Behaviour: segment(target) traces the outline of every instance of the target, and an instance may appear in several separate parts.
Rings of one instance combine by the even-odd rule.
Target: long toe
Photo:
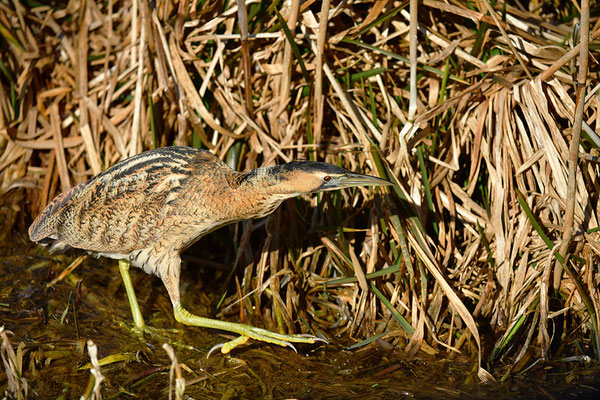
[[[293,343],[300,343],[313,344],[317,342],[329,343],[326,339],[307,334],[297,334],[291,335],[272,332],[268,330],[243,324],[207,318],[194,315],[184,309],[179,301],[174,301],[174,315],[176,320],[183,324],[221,330],[236,333],[240,335],[238,338],[212,349],[209,354],[215,349],[220,348],[222,353],[226,354],[236,347],[244,343],[249,339],[265,342],[285,347],[294,347]]]
[[[243,336],[227,343],[220,347],[222,353],[226,354],[239,345],[246,342],[250,338],[255,340],[269,343],[285,347],[289,347],[296,352],[297,351],[293,343],[301,343],[312,344],[319,342],[330,343],[326,340],[309,334],[282,334],[259,328],[248,325],[244,325],[241,333]],[[239,339],[244,338],[244,340]]]

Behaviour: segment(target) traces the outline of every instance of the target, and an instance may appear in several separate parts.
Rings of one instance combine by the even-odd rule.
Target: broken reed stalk
[[[418,23],[418,0],[410,0],[410,9],[409,34],[410,42],[409,46],[410,68],[410,97],[407,118],[410,124],[414,121],[417,111],[417,69]]]
[[[289,102],[292,77],[292,47],[289,41],[285,41],[281,66],[282,70],[279,85],[279,104],[275,110],[275,115],[278,116],[285,110]],[[296,29],[296,25],[300,6],[300,0],[292,0],[290,6],[286,24],[293,35]],[[285,120],[289,117],[285,116]]]
[[[323,57],[325,48],[325,44],[327,41],[327,25],[329,21],[330,0],[322,0],[321,9],[319,15],[319,21],[317,41],[315,56],[314,94],[315,99],[313,103],[314,107],[313,116],[313,127],[315,143],[321,143],[324,107],[325,102],[323,92]]]
[[[254,111],[252,99],[251,70],[251,61],[248,46],[248,19],[245,1],[243,0],[236,0],[239,27],[240,31],[241,44],[242,64],[244,83],[244,95],[248,115],[252,117]]]
[[[93,341],[89,340],[87,342],[87,348],[90,359],[91,366],[90,371],[91,376],[85,393],[81,397],[82,400],[101,400],[102,398],[101,391],[102,383],[105,379],[100,370],[100,367],[97,355],[98,351],[96,344]]]
[[[181,371],[181,367],[178,360],[174,350],[168,343],[164,343],[162,346],[165,351],[168,355],[171,360],[171,365],[169,373],[169,400],[172,400],[173,392],[173,380],[175,383],[174,387],[175,397],[176,400],[181,400],[184,398],[185,388],[185,380],[182,375]]]
[[[580,41],[580,60],[576,90],[576,106],[568,160],[568,170],[569,176],[566,211],[564,221],[563,238],[559,251],[565,263],[555,262],[553,289],[558,290],[561,284],[563,267],[567,270],[569,276],[576,286],[589,312],[592,325],[593,345],[598,359],[600,359],[600,328],[597,322],[597,315],[598,311],[569,263],[569,259],[567,256],[568,248],[571,242],[575,228],[574,214],[577,191],[576,184],[579,156],[579,149],[583,119],[583,114],[586,95],[586,89],[588,70],[589,44],[589,0],[582,0],[581,6]]]
[[[586,93],[586,87],[588,71],[589,43],[589,5],[588,0],[582,0],[581,5],[581,17],[579,37],[580,50],[579,61],[579,68],[576,89],[576,108],[574,114],[574,120],[567,162],[568,174],[568,182],[565,214],[563,226],[563,236],[559,251],[565,263],[569,262],[567,252],[573,236],[576,195],[576,183],[578,167],[580,142],[584,108]],[[554,270],[554,279],[553,286],[554,290],[558,290],[562,279],[563,266],[561,262],[556,262]]]

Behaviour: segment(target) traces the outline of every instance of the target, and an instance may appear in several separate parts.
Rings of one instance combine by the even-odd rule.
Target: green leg
[[[320,341],[327,343],[326,340],[310,335],[304,334],[290,335],[275,333],[264,329],[258,328],[248,325],[211,319],[197,316],[190,313],[184,308],[179,301],[173,303],[175,319],[179,322],[188,325],[217,329],[236,333],[242,336],[224,344],[215,346],[209,353],[216,348],[220,348],[222,353],[226,354],[239,345],[245,343],[249,338],[282,346],[288,346],[295,350],[293,343],[307,343],[311,344]]]
[[[145,324],[137,300],[129,272],[130,262],[126,260],[119,260],[119,268],[125,288],[127,294],[135,325],[138,328],[143,328]]]

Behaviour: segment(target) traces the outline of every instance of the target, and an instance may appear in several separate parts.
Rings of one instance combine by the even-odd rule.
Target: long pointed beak
[[[374,176],[360,174],[356,173],[349,172],[341,176],[333,178],[330,182],[329,181],[331,189],[335,189],[352,187],[361,186],[391,186],[395,185],[391,182]]]

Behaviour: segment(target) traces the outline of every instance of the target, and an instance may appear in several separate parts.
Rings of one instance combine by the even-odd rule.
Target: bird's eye
[[[332,179],[331,176],[326,176],[323,178],[324,182],[328,182]]]

